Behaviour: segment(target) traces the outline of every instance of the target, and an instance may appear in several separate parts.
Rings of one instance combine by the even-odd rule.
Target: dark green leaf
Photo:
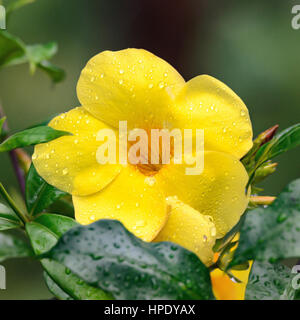
[[[276,135],[272,140],[262,146],[258,151],[256,155],[256,161],[263,157],[265,161],[273,158],[279,155],[300,145],[300,124],[297,124],[291,127],[290,127]]]
[[[0,262],[5,260],[8,259],[14,258],[29,257],[33,254],[29,244],[16,233],[12,233],[7,231],[3,231],[5,232],[0,232]]]
[[[36,218],[34,222],[27,223],[26,229],[31,241],[33,247],[36,254],[39,255],[49,250],[66,231],[78,224],[72,219],[68,217],[52,214],[44,214]],[[62,290],[65,294],[73,299],[77,299],[81,300],[85,299],[94,300],[99,300],[110,299],[111,297],[99,289],[92,287],[85,283],[78,277],[73,274],[64,266],[57,262],[46,259],[42,259],[41,262],[48,276],[55,282],[56,286]],[[59,292],[58,298],[63,298]]]
[[[37,144],[48,142],[63,136],[70,135],[70,133],[63,131],[56,130],[48,126],[41,126],[22,131],[15,134],[11,136],[0,145],[0,152],[9,151],[14,149]]]
[[[0,231],[2,231],[17,228],[21,227],[21,225],[20,221],[13,211],[2,203],[0,203]]]
[[[61,197],[67,194],[50,185],[42,178],[38,174],[33,164],[32,163],[27,175],[26,184],[26,204],[28,212],[32,215],[34,215],[41,212],[52,204]]]
[[[53,204],[49,206],[49,210],[47,211],[63,215],[65,216],[74,217],[74,207],[72,203],[72,197],[69,195],[57,200]]]
[[[247,285],[245,299],[248,300],[293,300],[295,296],[295,290],[292,286],[292,280],[294,276],[289,268],[282,265],[276,264],[271,264],[267,262],[261,262],[255,261],[252,267]]]
[[[300,178],[289,184],[273,203],[269,207],[265,208],[260,207],[248,212],[242,228],[238,247],[231,265],[239,264],[247,260],[253,260],[274,262],[281,259],[288,258],[295,258],[300,257],[300,194]]]
[[[100,220],[90,225],[75,227],[69,231],[59,240],[57,245],[44,255],[65,265],[87,283],[111,293],[116,299],[213,299],[209,272],[195,254],[175,244],[167,242],[155,243],[144,242],[126,230],[120,222],[112,220]]]

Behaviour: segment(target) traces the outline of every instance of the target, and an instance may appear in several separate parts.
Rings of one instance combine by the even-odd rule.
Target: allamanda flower
[[[128,49],[116,52],[105,51],[92,58],[82,72],[77,87],[78,98],[82,106],[71,110],[53,119],[49,124],[53,128],[71,132],[73,136],[65,136],[48,143],[37,145],[32,159],[38,172],[48,183],[71,194],[73,199],[76,220],[82,224],[88,224],[100,219],[116,219],[121,221],[127,229],[145,241],[170,241],[175,242],[196,253],[207,266],[213,262],[212,248],[216,239],[225,235],[237,222],[247,206],[248,200],[245,189],[248,179],[247,173],[239,160],[252,147],[252,129],[247,108],[239,97],[223,83],[207,75],[198,76],[187,82],[180,75],[176,70],[163,60],[144,50]],[[103,142],[97,140],[97,132],[102,129],[109,129],[117,131],[120,119],[128,122],[128,129],[141,128],[145,130],[169,128],[192,129],[204,129],[204,172],[200,175],[185,175],[185,164],[146,165],[140,164],[99,164],[96,159],[97,150]]]

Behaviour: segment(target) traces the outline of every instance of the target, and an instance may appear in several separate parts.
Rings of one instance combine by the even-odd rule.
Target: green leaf
[[[43,61],[38,64],[38,66],[39,68],[47,73],[50,77],[54,83],[57,83],[65,79],[65,74],[64,70],[52,64],[51,62],[47,61]]]
[[[33,247],[36,254],[39,255],[49,250],[66,231],[77,225],[76,221],[68,217],[52,214],[43,214],[35,219],[34,221],[26,224],[26,229]],[[55,261],[52,261],[48,259],[42,259],[41,263],[47,274],[60,290],[58,298],[63,298],[61,295],[61,291],[73,299],[77,299],[82,300],[86,299],[95,300],[102,300],[108,299],[112,298],[101,290],[90,286],[82,281],[80,278],[73,274],[64,266]]]
[[[279,155],[300,145],[300,123],[290,127],[276,135],[272,140],[262,146],[258,151],[255,158],[257,162],[261,157],[264,161],[269,160]]]
[[[22,131],[15,134],[11,136],[0,145],[0,152],[10,151],[11,150],[37,144],[48,142],[63,136],[70,135],[70,133],[63,131],[56,130],[48,126],[41,126]]]
[[[3,261],[7,259],[16,258],[29,257],[33,255],[33,253],[29,245],[20,235],[16,233],[12,233],[9,231],[2,231],[4,232],[0,232],[0,262]]]
[[[246,290],[245,299],[248,300],[293,300],[295,296],[296,290],[292,286],[292,281],[294,276],[291,272],[291,269],[285,266],[277,264],[271,264],[266,262],[262,262],[254,261],[250,274]]]
[[[26,204],[28,212],[32,215],[38,214],[51,205],[57,200],[66,195],[66,193],[50,185],[42,178],[38,174],[33,164],[32,163],[27,175],[26,182]]]
[[[55,247],[43,256],[56,260],[65,265],[87,283],[111,293],[116,299],[213,299],[209,272],[195,254],[175,244],[169,242],[153,243],[144,242],[126,230],[120,222],[112,220],[100,220],[90,225],[75,227],[62,236]]]
[[[58,82],[64,79],[65,75],[63,70],[55,66],[48,61],[50,59],[56,54],[57,50],[57,44],[52,42],[51,43],[30,45],[25,45],[22,40],[12,35],[6,31],[0,30],[0,68],[10,66],[17,65],[25,63],[29,63],[31,72],[33,73],[37,67],[38,68],[46,72],[54,82]]]
[[[21,227],[22,224],[21,223],[19,219],[11,209],[4,205],[5,204],[0,203],[0,231],[2,231],[17,228]]]
[[[74,217],[74,207],[72,203],[72,197],[69,195],[57,200],[53,204],[49,206],[49,210],[47,211],[63,215],[65,216]]]
[[[26,46],[25,45],[21,40],[14,36],[3,30],[0,30],[0,68],[2,67],[21,64],[27,62],[27,59],[28,60],[26,56],[25,51]]]
[[[289,184],[273,203],[266,208],[259,207],[247,213],[245,221],[241,229],[239,244],[231,265],[239,264],[247,260],[253,260],[274,262],[281,259],[288,258],[296,258],[300,257],[300,227],[300,178]]]
[[[26,224],[26,230],[28,233],[33,247],[36,254],[39,255],[47,251],[56,244],[57,240],[68,230],[73,227],[77,225],[77,223],[74,219],[59,215],[46,213],[39,216],[33,221]]]
[[[60,300],[75,300],[72,298],[59,287],[55,281],[53,281],[51,277],[44,271],[44,278],[47,286],[49,290],[54,296]]]
[[[50,277],[55,283],[65,294],[73,299],[78,300],[113,300],[112,296],[99,289],[89,285],[73,273],[67,268],[58,262],[45,259],[43,259],[42,264],[47,273]]]

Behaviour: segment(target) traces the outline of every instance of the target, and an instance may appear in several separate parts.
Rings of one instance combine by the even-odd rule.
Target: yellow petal
[[[205,150],[209,150],[222,151],[233,155],[240,159],[252,146],[252,127],[247,108],[241,99],[227,86],[218,80],[210,76],[204,75],[200,75],[187,82],[185,86],[179,95],[176,102],[176,116],[178,123],[175,127],[191,129],[204,129]]]
[[[173,197],[167,198],[167,203],[170,207],[170,215],[166,224],[154,240],[154,242],[169,241],[176,243],[196,254],[204,264],[211,265],[213,261],[214,253],[212,249],[215,243],[216,237],[216,229],[211,217],[203,215],[197,211]]]
[[[97,118],[117,128],[120,120],[128,120],[128,128],[161,128],[169,118],[168,114],[172,105],[175,96],[180,89],[184,86],[185,82],[178,72],[166,62],[147,51],[140,49],[128,49],[114,52],[110,51],[105,51],[93,57],[82,71],[77,88],[78,97],[82,105]]]
[[[245,194],[245,189],[248,179],[248,174],[240,161],[228,154],[212,151],[204,151],[204,170],[202,174],[198,175],[187,175],[185,171],[187,165],[171,164],[163,167],[155,177],[167,196],[177,196],[178,199],[189,205],[202,214],[211,216],[217,229],[217,238],[224,236],[238,221],[248,204],[248,198]]]
[[[216,269],[210,273],[213,289],[214,294],[217,300],[245,300],[245,293],[250,271],[251,271],[252,261],[250,261],[250,265],[248,269],[240,271],[234,270],[231,271],[235,277],[239,279],[243,283],[237,283],[230,279],[229,276],[219,269]]]
[[[88,224],[100,219],[115,219],[121,221],[127,229],[145,241],[151,241],[163,227],[166,221],[168,215],[165,197],[160,191],[154,179],[145,176],[132,166],[129,166],[124,168],[115,180],[103,190],[95,194],[88,196],[73,196],[73,201],[75,209],[75,216],[77,221],[82,224]]]
[[[109,164],[105,165],[100,165],[96,159],[96,153],[98,148],[103,142],[97,140],[97,134],[100,129],[111,129],[80,107],[72,110],[53,119],[49,124],[53,128],[70,132],[74,135],[70,136],[64,136],[50,142],[37,145],[33,156],[33,163],[38,172],[49,184],[53,185],[62,190],[77,195],[86,195],[91,194],[100,190],[113,180],[120,172],[122,166]]]

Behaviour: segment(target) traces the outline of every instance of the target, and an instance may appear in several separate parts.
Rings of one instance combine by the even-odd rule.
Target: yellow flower
[[[169,240],[175,242],[196,253],[205,264],[210,265],[213,259],[212,247],[216,239],[227,233],[237,222],[247,206],[248,198],[245,194],[245,188],[248,178],[247,173],[239,160],[252,146],[252,129],[247,108],[239,97],[223,83],[207,75],[202,75],[185,82],[178,72],[163,60],[144,50],[129,49],[115,52],[105,51],[92,58],[82,72],[77,87],[78,98],[82,106],[57,117],[50,122],[51,127],[72,132],[73,136],[65,136],[51,142],[36,146],[33,161],[38,172],[48,183],[73,195],[76,219],[82,224],[88,224],[99,219],[116,219],[121,221],[126,228],[145,241],[158,241]],[[185,175],[185,164],[143,165],[99,164],[96,159],[97,150],[103,142],[97,140],[97,132],[102,129],[111,129],[117,132],[120,120],[128,121],[128,129],[141,128],[145,130],[169,128],[190,129],[205,129],[204,172],[200,175]]]

